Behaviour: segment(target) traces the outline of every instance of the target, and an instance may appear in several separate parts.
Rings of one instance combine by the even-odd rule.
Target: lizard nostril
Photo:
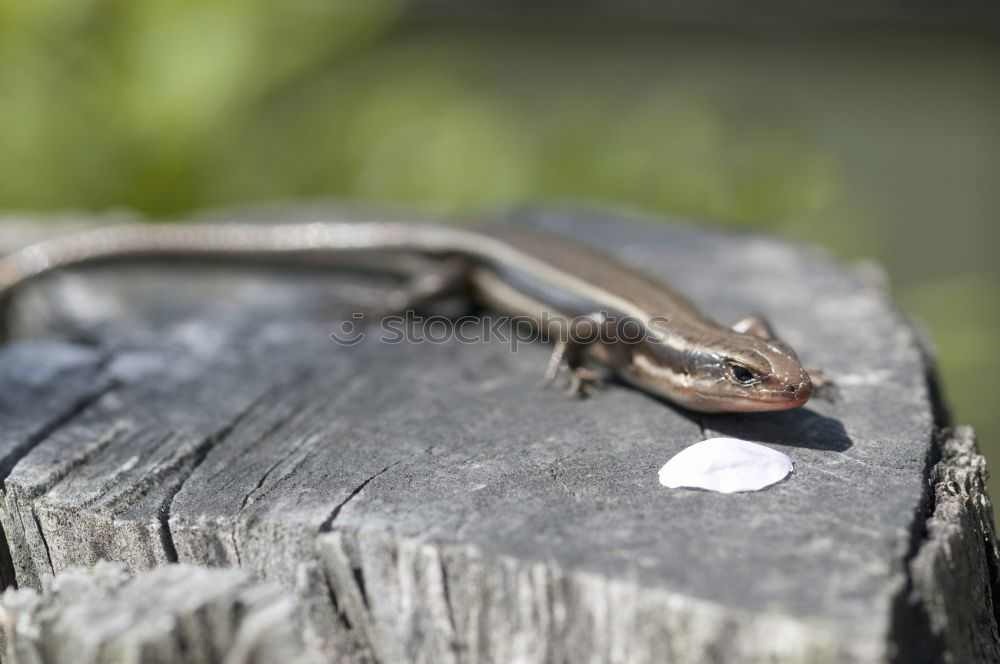
[[[813,387],[811,381],[807,379],[800,383],[795,393],[795,398],[803,398],[808,399],[812,395]]]

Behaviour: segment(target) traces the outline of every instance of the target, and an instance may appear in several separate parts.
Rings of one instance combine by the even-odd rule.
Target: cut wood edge
[[[99,664],[132,661],[184,662],[189,661],[213,661],[228,664],[250,664],[258,662],[281,662],[285,664],[316,664],[324,660],[307,646],[294,623],[296,607],[292,598],[275,585],[254,583],[246,571],[202,568],[183,565],[168,565],[133,576],[119,564],[102,562],[90,569],[72,568],[46,580],[44,590],[7,590],[0,599],[0,626],[2,630],[4,661],[10,664]]]
[[[922,524],[922,536],[908,565],[908,582],[895,607],[894,639],[896,660],[903,662],[939,661],[931,653],[944,653],[949,662],[1000,662],[1000,575],[1000,551],[995,530],[993,506],[986,489],[987,470],[985,457],[979,451],[973,429],[968,426],[942,429],[940,436],[940,458],[931,470],[928,516]]]

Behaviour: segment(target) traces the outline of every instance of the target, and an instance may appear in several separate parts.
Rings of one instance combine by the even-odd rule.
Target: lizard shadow
[[[843,452],[853,447],[853,442],[841,421],[835,418],[823,415],[808,407],[787,410],[758,413],[728,413],[710,414],[693,411],[662,398],[646,394],[651,398],[671,409],[680,416],[695,423],[704,430],[726,436],[768,444],[773,444],[827,451]],[[611,376],[610,383],[633,389]]]
[[[711,414],[694,411],[657,396],[645,394],[650,398],[666,406],[682,417],[693,422],[703,429],[726,436],[768,444],[773,444],[827,451],[843,452],[853,447],[853,442],[840,420],[819,413],[808,407],[777,411],[754,413],[725,413]],[[615,376],[611,376],[607,382],[632,389]]]
[[[775,444],[821,450],[842,452],[851,448],[853,443],[842,423],[837,419],[820,414],[808,408],[798,408],[793,410],[748,414],[703,414],[686,411],[685,415],[694,420],[703,428],[729,436],[770,444]]]

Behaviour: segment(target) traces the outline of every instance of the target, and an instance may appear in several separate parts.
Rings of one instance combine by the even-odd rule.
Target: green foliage
[[[204,203],[231,146],[219,138],[246,140],[231,131],[272,96],[348,52],[366,44],[384,29],[394,12],[389,0],[370,0],[360,4],[347,0],[296,0],[280,3],[238,0],[44,2],[13,0],[0,4],[0,203],[35,208],[130,206],[149,213],[173,213]]]
[[[516,58],[517,41],[487,49],[447,36],[386,38],[399,10],[390,0],[368,2],[301,0],[285,3],[228,0],[61,3],[14,0],[0,9],[0,199],[6,206],[36,208],[129,206],[152,215],[170,215],[203,205],[247,199],[322,194],[383,202],[400,202],[448,212],[549,197],[616,201],[681,215],[758,223],[812,213],[829,200],[835,168],[805,137],[769,118],[732,118],[701,97],[674,93],[665,85],[626,90],[626,96],[607,96],[614,72],[595,77],[573,70],[570,55],[558,85],[521,94],[494,74],[496,58]]]

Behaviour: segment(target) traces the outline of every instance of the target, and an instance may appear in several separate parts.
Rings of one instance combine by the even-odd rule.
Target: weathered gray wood
[[[138,571],[169,561],[243,567],[295,591],[303,633],[333,657],[387,661],[868,661],[936,659],[962,651],[959,602],[976,596],[975,654],[998,654],[992,596],[995,580],[971,571],[996,568],[990,506],[981,485],[969,484],[975,519],[952,515],[928,481],[940,454],[936,436],[941,422],[918,337],[882,292],[817,253],[767,239],[640,224],[590,213],[523,213],[519,221],[575,234],[669,279],[724,321],[755,310],[769,315],[807,364],[822,367],[840,386],[839,401],[815,401],[801,411],[755,416],[695,416],[618,385],[583,403],[539,387],[548,349],[527,343],[512,354],[504,342],[385,345],[374,329],[366,341],[348,349],[330,342],[345,278],[301,272],[226,271],[144,267],[98,270],[52,278],[21,301],[20,329],[73,339],[15,343],[2,350],[0,453],[8,469],[0,515],[19,585],[37,587],[56,570],[112,558]],[[762,441],[795,457],[794,477],[762,493],[730,495],[665,490],[657,484],[656,469],[681,448],[715,432]],[[950,574],[952,542],[964,543],[965,574]]]
[[[285,664],[318,664],[321,660],[316,652],[310,652],[294,625],[295,605],[293,599],[275,585],[256,585],[246,571],[214,570],[185,566],[164,566],[132,578],[119,564],[101,563],[91,570],[69,569],[46,583],[44,594],[30,589],[8,590],[0,600],[0,617],[5,635],[4,661],[10,664],[136,664],[149,662],[187,664],[253,664],[263,662],[281,662]]]
[[[997,594],[998,567],[997,543],[992,505],[985,488],[987,473],[985,459],[978,451],[972,428],[959,426],[956,430],[942,430],[942,458],[932,472],[933,508],[917,550],[910,564],[910,593],[904,599],[919,621],[923,619],[937,643],[931,644],[948,652],[953,662],[979,662],[1000,661],[998,650],[997,617],[1000,612],[1000,598]]]

